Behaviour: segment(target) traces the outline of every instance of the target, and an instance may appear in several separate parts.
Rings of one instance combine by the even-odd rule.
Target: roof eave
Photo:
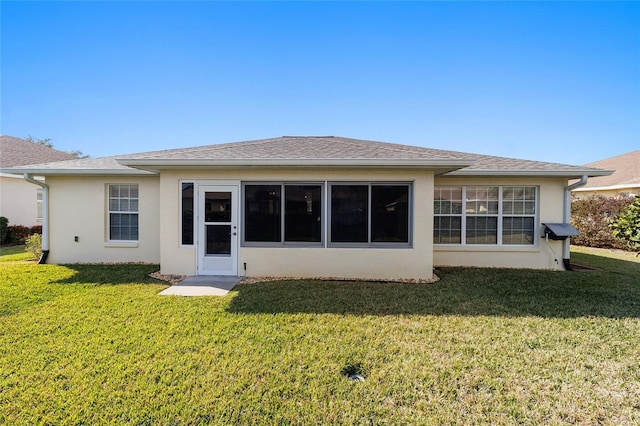
[[[31,169],[29,168],[12,168],[10,169],[0,169],[1,173],[16,175],[22,175],[25,173],[41,176],[70,175],[87,175],[91,176],[110,175],[155,175],[156,173],[150,171],[134,169],[135,168],[121,169],[58,169],[36,168]]]
[[[640,182],[633,184],[625,184],[606,186],[599,186],[591,187],[585,186],[577,188],[572,191],[576,192],[602,191],[611,190],[620,190],[629,189],[640,188]]]
[[[480,177],[487,176],[524,177],[552,177],[575,178],[579,178],[585,175],[589,177],[607,176],[611,175],[614,171],[606,170],[564,170],[560,169],[556,170],[531,170],[523,169],[517,170],[485,169],[459,169],[446,174],[445,176],[476,176]]]
[[[261,168],[265,169],[276,168],[305,169],[309,168],[318,169],[400,169],[404,170],[413,169],[431,170],[440,173],[446,173],[472,165],[474,160],[430,160],[400,159],[205,159],[181,159],[177,160],[161,159],[117,159],[116,161],[121,165],[138,169],[156,172],[167,169],[195,169],[199,168],[214,169]]]

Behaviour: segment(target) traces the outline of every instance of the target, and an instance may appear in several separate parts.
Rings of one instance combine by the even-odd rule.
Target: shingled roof
[[[191,168],[285,167],[344,168],[392,168],[401,169],[416,168],[434,170],[437,174],[458,175],[536,175],[573,177],[582,175],[599,176],[610,172],[585,167],[481,155],[390,143],[331,136],[283,136],[283,137],[150,152],[93,159],[83,159],[32,166],[32,172],[46,174],[64,174],[139,173],[143,171],[155,173],[162,169]]]
[[[640,188],[640,150],[639,150],[587,164],[586,167],[600,168],[614,170],[613,174],[606,176],[595,177],[589,180],[586,185],[576,189],[575,191],[592,191],[596,189],[613,189]]]
[[[67,160],[77,158],[72,154],[56,150],[45,145],[31,142],[26,140],[10,136],[0,135],[0,167],[5,168],[43,163],[57,161]]]

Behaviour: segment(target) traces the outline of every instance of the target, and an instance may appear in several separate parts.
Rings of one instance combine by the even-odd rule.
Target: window
[[[287,244],[306,244],[317,245],[322,243],[322,184],[292,184],[279,183],[275,184],[244,184],[244,242],[276,245]]]
[[[138,194],[138,185],[134,184],[125,184],[123,185],[108,185],[108,214],[109,222],[108,226],[109,234],[109,240],[116,241],[137,241],[139,237],[138,212],[139,201]]]
[[[181,245],[194,245],[194,182],[183,182],[181,185]]]
[[[329,243],[335,246],[360,247],[397,245],[406,248],[410,243],[410,184],[399,184],[359,183],[331,183],[327,194],[323,184],[315,183],[245,183],[243,187],[244,210],[243,243],[247,245],[262,246],[301,245],[319,247],[323,246],[325,230],[323,225],[327,222]]]
[[[391,244],[409,245],[410,213],[409,201],[410,197],[410,184],[339,184],[331,184],[330,195],[330,240],[332,244],[339,245],[346,244],[358,246],[386,245]]]
[[[536,188],[529,186],[473,186],[467,187],[457,186],[436,186],[434,197],[434,244],[530,245],[534,244],[534,227],[536,220]]]

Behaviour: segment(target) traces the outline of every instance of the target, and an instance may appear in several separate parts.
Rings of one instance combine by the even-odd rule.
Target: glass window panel
[[[461,226],[462,218],[458,216],[436,216],[434,219],[434,243],[439,244],[461,244]]]
[[[435,214],[460,214],[462,211],[462,187],[435,187],[434,200],[434,210]]]
[[[322,190],[320,185],[285,185],[285,241],[290,242],[321,242],[322,226]]]
[[[231,225],[206,225],[206,255],[231,255]]]
[[[109,217],[109,240],[137,240],[139,235],[138,228],[138,216],[137,212],[139,208],[138,193],[138,185],[109,185],[108,189],[109,197],[108,203]]]
[[[466,234],[466,244],[497,244],[497,217],[467,217]]]
[[[466,194],[466,214],[498,214],[498,187],[468,187]]]
[[[245,222],[244,229],[245,241],[250,242],[281,242],[281,185],[245,185]]]
[[[372,185],[371,190],[371,242],[386,242],[409,243],[409,187],[406,185]]]
[[[194,219],[193,215],[194,207],[194,183],[182,183],[181,193],[182,191],[182,212],[181,216],[182,234],[182,245],[194,245]]]
[[[534,228],[534,218],[530,217],[512,217],[503,219],[502,244],[511,245],[517,244],[518,245],[529,245],[533,244]]]
[[[535,201],[525,201],[524,206],[524,214],[535,214]]]
[[[204,212],[205,222],[231,222],[231,192],[205,192],[204,203]]]
[[[331,185],[331,242],[356,243],[368,243],[368,193],[369,189],[368,185]]]

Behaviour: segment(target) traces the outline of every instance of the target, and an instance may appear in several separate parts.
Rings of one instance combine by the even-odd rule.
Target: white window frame
[[[132,243],[139,242],[140,238],[140,196],[140,189],[138,183],[120,183],[116,184],[106,184],[107,194],[107,241],[110,242],[115,242]],[[135,215],[138,220],[138,238],[134,239],[111,239],[111,214],[121,214],[133,216]],[[121,187],[127,186],[132,187],[136,187],[138,194],[138,198],[126,197],[129,201],[133,200],[137,200],[137,209],[134,211],[130,210],[126,211],[120,210],[112,210],[111,207],[111,188],[116,186]],[[125,199],[125,197],[116,197],[119,199]]]
[[[487,247],[515,248],[532,247],[536,245],[538,234],[538,223],[540,198],[539,193],[539,187],[534,185],[436,185],[436,188],[461,188],[462,198],[462,208],[460,214],[452,214],[434,213],[434,223],[436,217],[461,217],[461,243],[437,243],[434,236],[434,246],[446,246]],[[467,213],[467,188],[482,188],[480,187],[490,188],[494,187],[498,188],[498,213],[484,215],[471,213]],[[467,220],[470,217],[476,218],[481,217],[497,217],[497,228],[496,243],[486,244],[475,244],[466,242]],[[508,188],[533,188],[535,192],[534,207],[534,214],[524,214],[504,213],[503,204],[504,191]],[[534,219],[532,242],[529,244],[503,244],[503,223],[505,218],[527,218],[530,217]],[[434,232],[435,234],[435,222],[434,224]]]

